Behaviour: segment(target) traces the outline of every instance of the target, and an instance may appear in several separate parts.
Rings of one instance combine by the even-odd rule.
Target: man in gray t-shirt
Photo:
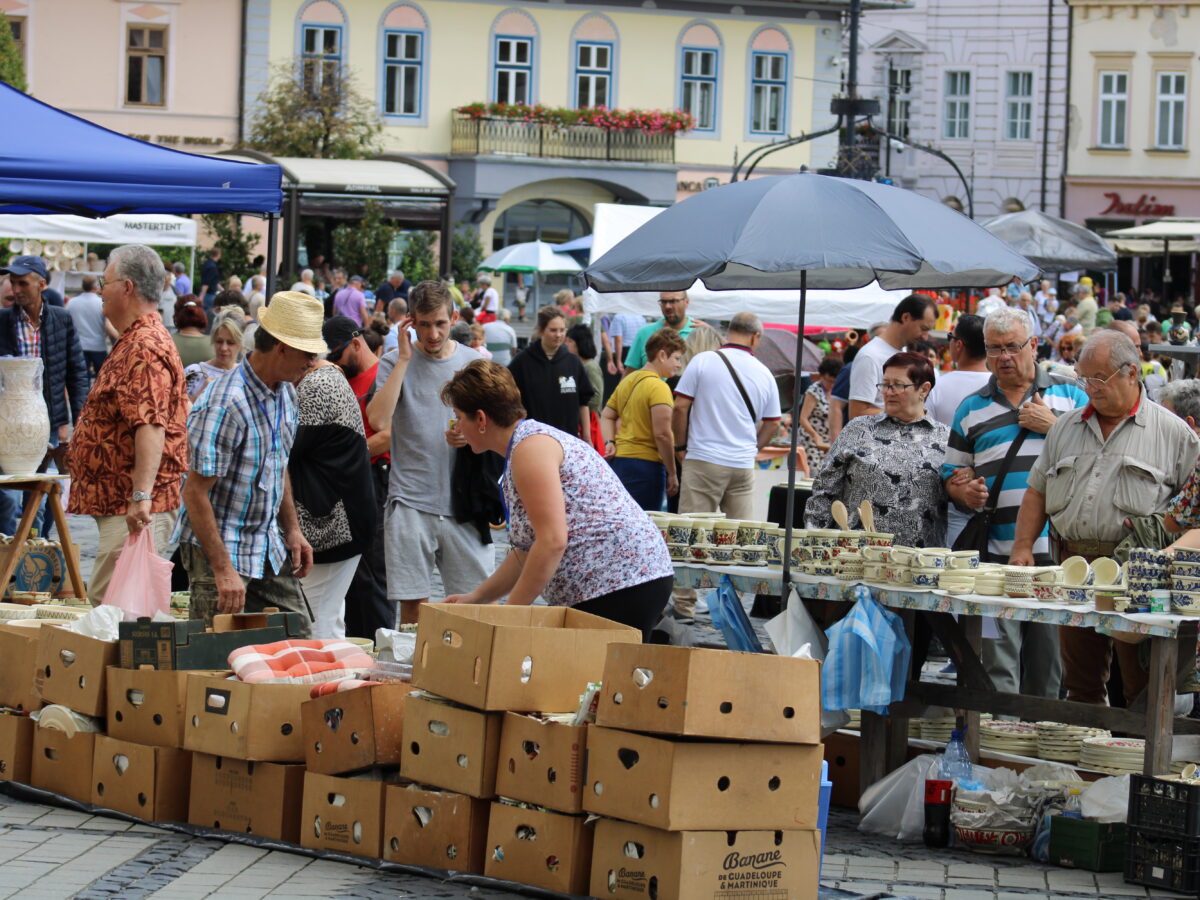
[[[454,374],[481,355],[448,337],[456,315],[452,297],[438,282],[423,282],[412,289],[409,296],[411,314],[400,323],[398,349],[388,352],[380,361],[375,393],[367,407],[368,419],[375,430],[391,429],[391,465],[385,521],[385,553],[389,599],[400,602],[401,623],[416,623],[420,604],[430,597],[433,570],[436,565],[448,595],[473,591],[490,573],[494,564],[493,547],[482,543],[473,524],[457,522],[452,514],[451,483],[456,449],[466,443],[450,422],[454,412],[441,401],[441,389]],[[417,341],[407,340],[407,328],[416,328]]]

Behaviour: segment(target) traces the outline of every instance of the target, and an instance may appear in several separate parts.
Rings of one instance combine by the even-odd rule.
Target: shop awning
[[[100,219],[92,219],[70,215],[13,215],[0,215],[0,236],[37,239],[44,241],[75,241],[79,243],[140,243],[157,246],[192,246],[196,245],[197,223],[193,220],[171,215],[116,215]]]
[[[448,197],[456,185],[449,177],[420,161],[399,155],[386,155],[370,159],[349,160],[272,157],[263,154],[241,151],[221,156],[247,162],[272,163],[282,167],[284,187],[306,194],[365,197]]]

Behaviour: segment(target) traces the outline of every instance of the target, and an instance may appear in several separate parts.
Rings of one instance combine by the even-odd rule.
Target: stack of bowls
[[[1041,759],[1078,764],[1082,743],[1085,739],[1093,737],[1109,737],[1110,733],[1106,730],[1044,721],[1036,723],[1037,745],[1037,754]]]
[[[1171,574],[1171,556],[1162,551],[1148,548],[1135,548],[1130,551],[1126,575],[1127,593],[1134,606],[1147,606],[1150,602],[1150,591],[1169,589]],[[1187,561],[1180,556],[1187,551],[1176,551],[1175,560]]]
[[[865,561],[859,551],[843,551],[836,559],[836,576],[840,581],[850,582],[863,580],[865,576]]]
[[[974,592],[979,595],[990,596],[1004,596],[1006,580],[1003,567],[995,564],[981,564],[975,575]]]
[[[1047,602],[1058,602],[1061,598],[1060,586],[1063,578],[1062,570],[1059,566],[1042,567],[1033,574],[1033,592],[1035,599]]]
[[[1036,756],[1038,748],[1036,727],[1030,723],[1006,721],[993,721],[980,724],[980,748],[997,752],[1001,752],[1024,756]]]
[[[1034,574],[1039,571],[1038,567],[1009,565],[1003,567],[1004,585],[1004,592],[1008,597],[1017,598],[1027,598],[1033,596]]]
[[[1171,595],[1172,611],[1178,615],[1200,616],[1200,549],[1177,549],[1169,571],[1171,586]]]
[[[1082,605],[1094,602],[1094,593],[1095,573],[1091,564],[1082,556],[1073,556],[1061,562],[1062,582],[1059,588],[1059,602],[1071,605]]]
[[[952,551],[948,548],[916,548],[912,554],[910,565],[911,580],[915,587],[938,588],[941,576],[946,569],[948,557]]]
[[[961,568],[947,568],[941,573],[939,585],[940,589],[950,594],[961,595],[971,594],[975,592],[975,585],[977,569]]]

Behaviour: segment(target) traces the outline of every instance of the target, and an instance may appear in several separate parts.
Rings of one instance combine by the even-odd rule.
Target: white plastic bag
[[[824,631],[819,628],[805,607],[802,600],[793,589],[787,607],[778,615],[766,623],[764,627],[778,655],[809,658],[824,662],[828,643]],[[823,736],[849,724],[849,714],[843,710],[823,710],[821,718]]]
[[[1083,791],[1080,800],[1082,814],[1085,819],[1091,819],[1104,823],[1126,822],[1128,813],[1130,782],[1128,775],[1099,779]]]
[[[927,754],[916,757],[867,788],[859,800],[860,817],[859,830],[903,841],[922,841],[924,826],[924,785],[926,778],[937,778],[938,755]]]

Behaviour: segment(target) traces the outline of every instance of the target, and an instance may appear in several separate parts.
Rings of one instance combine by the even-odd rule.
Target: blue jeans
[[[627,457],[613,457],[608,462],[629,493],[642,509],[649,511],[657,511],[662,509],[664,500],[666,483],[666,470],[663,464],[659,462]]]

